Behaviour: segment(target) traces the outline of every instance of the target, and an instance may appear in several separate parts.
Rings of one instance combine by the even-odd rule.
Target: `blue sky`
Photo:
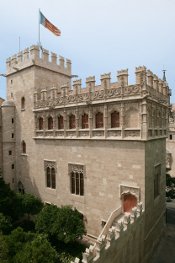
[[[4,1],[0,1],[0,23],[1,21],[0,34],[1,38],[0,45],[0,73],[5,73],[5,62],[7,58],[14,54],[18,53],[19,47],[19,36],[21,50],[38,42],[38,10],[40,8],[44,15],[54,24],[61,29],[62,34],[61,37],[57,37],[40,25],[42,46],[47,49],[72,60],[72,73],[77,75],[85,82],[86,77],[95,75],[97,85],[100,81],[100,74],[111,72],[112,81],[116,80],[117,70],[129,68],[129,83],[135,83],[134,71],[136,66],[144,65],[151,70],[161,78],[163,68],[167,70],[166,75],[169,86],[172,90],[171,102],[175,103],[175,61],[174,57],[175,51],[175,0],[88,0],[66,0],[62,1],[54,0],[47,1],[41,0],[8,0]],[[5,98],[6,94],[5,90],[6,82],[5,78],[0,77],[0,96]]]

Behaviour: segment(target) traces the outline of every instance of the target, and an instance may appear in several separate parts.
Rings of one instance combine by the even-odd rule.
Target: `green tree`
[[[58,262],[58,258],[56,250],[54,249],[48,241],[45,235],[36,235],[34,239],[30,242],[28,242],[24,245],[23,249],[16,254],[14,258],[14,263],[24,263],[28,262],[33,263],[54,263]]]
[[[6,216],[10,216],[11,218],[16,219],[19,215],[18,210],[15,204],[16,204],[16,194],[10,189],[9,185],[5,184],[2,178],[0,178],[0,212],[2,213]]]
[[[54,236],[55,232],[55,223],[58,216],[58,214],[59,208],[57,206],[53,205],[45,205],[43,209],[41,211],[37,216],[36,218],[35,225],[36,231],[38,231],[40,233],[44,233],[48,235],[50,237]]]
[[[54,229],[56,233],[58,240],[62,241],[66,243],[73,242],[77,239],[81,239],[83,235],[86,231],[85,230],[84,222],[83,221],[83,217],[81,213],[79,213],[77,209],[74,209],[74,210],[69,206],[63,206],[59,211],[57,219],[54,225],[55,227]]]
[[[60,241],[62,241],[65,243],[73,242],[77,239],[82,238],[83,234],[85,234],[85,228],[82,215],[75,208],[74,210],[69,206],[64,206],[60,208],[57,208],[56,206],[50,205],[52,206],[45,206],[42,211],[38,214],[36,221],[36,230],[41,233],[43,232],[47,234],[51,238],[55,238]]]
[[[21,203],[21,208],[23,213],[28,215],[28,217],[31,215],[37,215],[35,214],[39,213],[43,206],[43,204],[40,199],[30,194],[22,194],[18,193],[17,196]]]
[[[5,217],[1,212],[0,214],[0,232],[2,232],[4,234],[9,234],[12,228],[12,226],[9,218]]]
[[[11,232],[11,234],[6,237],[7,245],[8,245],[9,255],[9,262],[14,262],[14,258],[17,253],[22,250],[27,242],[31,242],[34,239],[35,235],[35,234],[29,232],[25,232],[22,228],[19,227],[15,229]]]
[[[2,263],[6,263],[10,262],[8,260],[8,246],[6,241],[3,235],[2,234],[1,232],[0,235],[0,262]]]

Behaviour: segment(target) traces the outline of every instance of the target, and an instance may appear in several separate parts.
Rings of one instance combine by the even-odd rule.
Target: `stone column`
[[[92,110],[91,105],[89,105],[89,137],[92,138],[92,133],[93,125],[93,121]]]
[[[124,126],[125,128],[124,121],[124,115],[125,117],[124,112],[124,104],[122,101],[121,106],[121,111],[120,116],[121,114],[120,119],[121,133],[121,135],[122,139],[123,139],[125,135],[124,134]]]
[[[108,123],[108,111],[107,106],[108,105],[104,104],[104,137],[107,138],[108,134],[107,135]]]
[[[142,110],[141,115],[142,113],[141,129],[141,138],[143,139],[147,139],[148,135],[148,131],[147,118],[147,103],[145,99],[142,101]]]
[[[66,137],[67,123],[67,117],[66,110],[64,107],[64,139]]]
[[[79,114],[78,107],[77,106],[75,112],[76,112],[75,116],[76,120],[75,119],[76,123],[76,137],[79,137]]]

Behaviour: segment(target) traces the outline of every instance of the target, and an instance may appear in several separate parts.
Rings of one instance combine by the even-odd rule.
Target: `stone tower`
[[[20,178],[22,175],[22,182],[28,186],[24,188],[28,191],[35,193],[35,179],[30,175],[37,162],[36,158],[30,158],[34,155],[35,141],[33,140],[35,127],[35,120],[33,110],[34,97],[36,92],[40,92],[43,94],[47,91],[48,87],[52,87],[52,96],[55,90],[62,85],[70,86],[71,74],[71,63],[69,59],[65,61],[63,57],[60,56],[58,62],[56,54],[51,53],[50,58],[47,50],[43,49],[41,54],[38,46],[33,46],[29,49],[27,49],[8,59],[7,60],[7,70],[6,74],[7,78],[7,101],[2,105],[3,117],[3,133],[4,151],[3,155],[5,159],[3,160],[4,164],[4,177],[11,185],[17,183],[14,187],[18,188],[18,183],[22,184]],[[14,161],[10,160],[13,158],[6,158],[8,151],[12,151]],[[13,171],[13,176],[10,174],[12,173],[11,168]],[[6,142],[8,146],[4,146]],[[15,146],[15,150],[11,149]],[[8,150],[7,147],[11,147]]]

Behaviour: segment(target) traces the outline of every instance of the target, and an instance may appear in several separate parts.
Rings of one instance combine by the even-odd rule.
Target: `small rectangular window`
[[[14,133],[12,133],[12,138],[14,138]]]
[[[10,155],[12,155],[12,151],[10,149],[9,154]]]
[[[155,166],[154,177],[154,200],[160,193],[160,184],[161,170],[161,164]]]
[[[14,169],[14,164],[13,165],[12,163],[11,168]]]
[[[12,123],[14,123],[14,118],[11,119]]]

